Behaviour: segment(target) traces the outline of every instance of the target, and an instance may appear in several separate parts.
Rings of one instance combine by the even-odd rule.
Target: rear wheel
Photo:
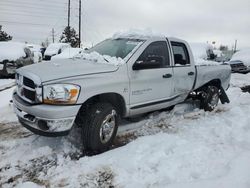
[[[103,152],[109,149],[112,145],[114,139],[116,135],[118,127],[118,116],[117,111],[111,104],[107,103],[97,103],[88,108],[90,109],[81,110],[78,115],[77,117],[77,121],[76,121],[79,126],[79,122],[82,128],[83,144],[85,152],[86,151],[94,153],[98,153]]]
[[[206,111],[213,111],[218,104],[220,97],[219,89],[215,86],[208,86],[202,91],[201,98],[201,109],[204,109]]]

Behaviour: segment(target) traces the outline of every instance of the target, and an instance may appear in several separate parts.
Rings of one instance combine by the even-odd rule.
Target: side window
[[[146,67],[149,69],[157,68],[161,68],[165,67],[170,66],[169,49],[168,51],[167,43],[164,41],[157,41],[159,42],[154,42],[149,45],[144,51],[138,59],[137,62],[142,62],[149,65]]]
[[[190,65],[190,60],[187,48],[186,48],[185,44],[182,43],[172,42],[171,43],[174,56],[175,67],[176,66],[185,66]]]

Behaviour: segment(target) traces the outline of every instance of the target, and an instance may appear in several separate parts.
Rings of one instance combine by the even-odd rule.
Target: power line
[[[51,26],[47,24],[30,23],[31,22],[20,22],[12,21],[0,20],[0,23],[15,24],[27,25],[40,26]]]
[[[35,5],[42,6],[40,5],[44,6],[48,6],[50,5],[52,6],[65,7],[60,5],[66,5],[67,3],[56,2],[50,1],[44,2],[46,1],[39,1],[39,2],[40,3],[35,3],[38,2],[38,1],[35,2],[33,1],[22,0],[22,4]],[[8,2],[17,3],[21,1],[14,1],[16,0],[12,1],[14,0],[8,0]]]
[[[8,13],[12,15],[13,14],[24,15],[33,16],[35,15],[47,17],[45,16],[49,17],[48,16],[50,17],[53,16],[55,17],[62,16],[62,14],[53,14],[49,13],[49,15],[47,11],[47,13],[43,12],[35,11],[37,12],[28,11],[24,10],[26,11],[17,11],[9,9],[6,9],[4,8],[0,11],[3,12],[3,11]],[[30,14],[25,14],[28,13]]]
[[[28,14],[15,13],[11,13],[11,15],[23,16],[34,17],[42,18],[47,17],[54,18],[63,17],[58,15],[59,16],[51,16],[47,14],[42,15]],[[8,14],[8,11],[1,11],[3,12],[7,12]]]
[[[4,2],[0,2],[1,5],[9,7],[14,7],[23,8],[21,9],[26,8],[32,8],[38,10],[45,10],[50,11],[54,9],[55,10],[62,9],[60,10],[65,9],[65,6],[58,7],[54,6],[47,6],[46,9],[43,7],[39,6],[35,6],[25,5],[21,3]]]

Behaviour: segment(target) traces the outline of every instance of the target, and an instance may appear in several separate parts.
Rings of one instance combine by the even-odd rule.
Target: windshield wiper
[[[105,58],[103,57],[104,60],[109,63],[109,61]]]

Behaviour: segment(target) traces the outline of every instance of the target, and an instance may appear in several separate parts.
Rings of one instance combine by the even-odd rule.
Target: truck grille
[[[244,67],[246,66],[242,63],[237,63],[239,64],[230,64],[232,68],[235,68]]]
[[[17,89],[17,93],[21,98],[27,102],[32,103],[32,104],[36,103],[36,89],[35,91],[36,86],[33,80],[30,79],[17,73],[16,76]]]
[[[30,79],[26,77],[23,77],[23,83],[24,85],[33,89],[35,89],[35,83]]]

